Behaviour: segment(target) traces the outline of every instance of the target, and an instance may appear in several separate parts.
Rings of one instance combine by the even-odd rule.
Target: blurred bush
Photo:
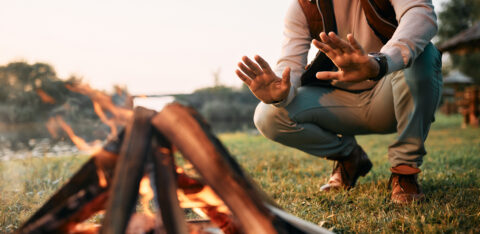
[[[202,114],[216,132],[221,132],[242,130],[254,128],[253,121],[253,114],[256,106],[259,102],[246,86],[242,86],[241,88],[237,88],[222,86],[217,86],[215,87],[203,88],[195,91],[191,94],[183,95],[176,95],[175,100],[186,105],[190,105]]]
[[[81,94],[70,91],[64,86],[67,84],[73,84],[82,81],[78,78],[74,77],[64,80],[58,78],[55,71],[50,65],[42,63],[37,63],[32,65],[24,62],[14,62],[0,67],[0,141],[8,141],[14,150],[17,145],[28,145],[27,142],[31,139],[51,137],[46,128],[45,124],[50,117],[59,115],[72,127],[79,136],[87,140],[102,139],[106,137],[109,132],[109,128],[101,122],[95,113],[90,98]],[[67,137],[61,130],[56,140],[61,140]],[[124,95],[128,95],[127,91],[123,89]],[[118,89],[114,96],[119,96]]]

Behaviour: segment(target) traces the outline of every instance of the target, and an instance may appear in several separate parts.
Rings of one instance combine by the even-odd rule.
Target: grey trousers
[[[287,146],[296,148],[312,155],[334,159],[348,156],[356,145],[355,135],[368,134],[381,134],[397,132],[398,136],[388,149],[389,160],[393,167],[402,164],[417,167],[421,165],[423,157],[426,153],[424,145],[430,126],[434,119],[434,113],[439,103],[442,85],[441,66],[441,55],[433,45],[429,44],[422,53],[409,68],[389,74],[379,81],[372,89],[359,92],[353,92],[342,90],[329,86],[306,86],[300,87],[295,98],[286,107],[280,108],[273,105],[261,103],[257,106],[254,117],[254,122],[259,131],[268,138]]]

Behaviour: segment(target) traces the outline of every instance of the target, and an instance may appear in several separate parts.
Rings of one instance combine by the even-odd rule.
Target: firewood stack
[[[187,221],[183,210],[186,206],[182,197],[188,197],[200,204],[197,208],[207,215],[210,223],[225,233],[329,233],[327,230],[293,216],[279,209],[246,174],[221,143],[210,130],[208,125],[196,111],[178,104],[170,104],[159,113],[138,106],[134,111],[134,116],[117,138],[105,144],[102,150],[94,154],[73,177],[18,229],[16,233],[125,233],[137,215],[133,215],[137,202],[140,182],[145,173],[146,168],[151,168],[158,208],[153,229],[144,231],[154,233],[199,233],[199,227],[206,226],[204,221]],[[173,156],[174,150],[178,150],[184,158],[188,160],[202,179],[192,178],[177,168]],[[105,211],[102,226],[98,225],[94,228],[82,230],[78,228],[86,219],[103,210]],[[201,199],[200,194],[216,198],[213,202]]]

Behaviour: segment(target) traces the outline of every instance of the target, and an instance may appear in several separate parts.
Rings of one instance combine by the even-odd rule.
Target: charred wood
[[[103,205],[107,198],[108,185],[111,177],[117,156],[105,151],[101,151],[96,154],[86,163],[77,172],[59,191],[55,194],[28,220],[22,226],[16,233],[47,233],[64,232],[77,223],[86,219],[98,211],[104,209]],[[100,175],[103,175],[107,185],[102,185]]]
[[[161,217],[166,233],[171,234],[179,233],[180,234],[187,234],[187,228],[183,211],[180,207],[177,195],[177,181],[175,177],[175,169],[174,158],[172,154],[172,150],[168,143],[160,143],[154,140],[153,144],[152,160],[154,164],[155,179],[157,195],[157,202],[159,206]]]
[[[118,161],[115,170],[115,174],[110,192],[110,197],[100,233],[124,233],[131,215],[134,210],[138,195],[139,183],[142,177],[147,156],[150,152],[151,144],[152,128],[150,122],[151,119],[156,112],[138,106],[134,111],[134,115],[127,126]]]
[[[225,148],[208,130],[203,127],[207,124],[202,120],[197,118],[200,116],[195,112],[178,104],[172,104],[167,106],[152,119],[153,126],[164,135],[172,144],[176,146],[183,156],[191,162],[202,177],[208,183],[231,210],[240,223],[246,233],[276,233],[275,229],[272,224],[273,216],[265,207],[262,200],[255,196],[257,193],[251,190],[252,187],[246,179],[244,173],[239,173],[241,170],[238,165],[230,163],[231,157]]]

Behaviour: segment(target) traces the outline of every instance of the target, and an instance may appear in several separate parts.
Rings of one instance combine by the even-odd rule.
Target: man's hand
[[[339,38],[334,32],[330,32],[328,35],[324,32],[319,34],[322,41],[314,40],[313,43],[316,47],[327,55],[337,67],[339,71],[331,72],[317,72],[316,77],[321,80],[336,80],[348,82],[360,82],[377,76],[380,69],[379,64],[372,58],[368,56],[360,45],[355,39],[352,34],[347,34],[347,40]]]
[[[240,70],[236,70],[237,76],[248,86],[251,91],[258,99],[267,104],[282,101],[287,97],[290,89],[290,68],[288,67],[284,70],[282,75],[283,79],[276,76],[266,61],[258,55],[255,56],[256,63],[245,56],[242,59],[243,62],[237,63]]]

